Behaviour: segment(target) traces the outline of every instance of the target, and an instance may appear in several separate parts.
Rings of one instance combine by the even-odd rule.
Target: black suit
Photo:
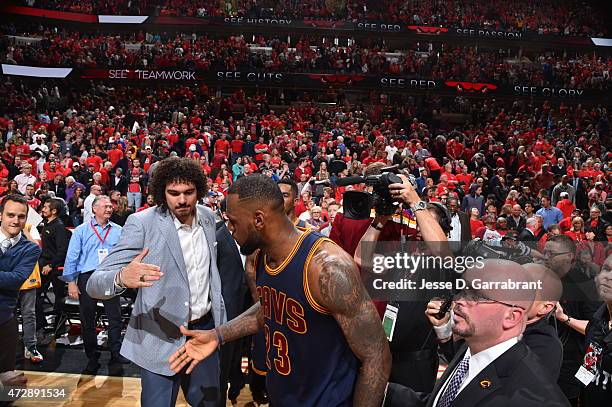
[[[507,217],[508,228],[511,229],[517,230],[520,234],[526,226],[526,221],[525,217],[521,216],[519,218],[519,222],[515,221],[514,217],[512,216],[508,216],[510,217]]]
[[[119,191],[122,195],[126,195],[127,194],[128,186],[128,181],[126,177],[122,175],[119,179],[118,182],[115,175],[111,175],[113,176],[110,176],[110,189]]]
[[[568,401],[532,351],[521,340],[487,366],[458,394],[453,403],[453,407],[512,407],[569,406]],[[418,393],[409,388],[392,383],[389,384],[385,401],[385,407],[432,407],[436,396],[465,355],[467,349],[465,345],[449,365],[442,377],[431,394]]]
[[[517,238],[518,240],[523,242],[527,241],[535,241],[539,240],[533,233],[532,231],[526,228],[524,228],[519,234]]]
[[[217,246],[217,263],[220,274],[222,289],[222,294],[225,304],[228,321],[233,319],[245,310],[245,300],[248,290],[245,278],[245,271],[239,251],[235,241],[224,223],[219,223],[217,226],[216,236]],[[221,380],[221,391],[220,406],[226,406],[227,383],[232,372],[236,369],[240,372],[242,340],[228,343],[224,345],[221,350],[220,372]]]
[[[588,198],[587,191],[585,187],[585,183],[583,179],[578,177],[569,179],[569,183],[575,188],[575,200],[574,204],[578,209],[583,210],[588,209]]]
[[[66,199],[65,188],[65,184],[62,182],[58,184],[53,183],[55,182],[50,182],[51,183],[48,183],[49,187],[49,191],[53,191],[55,193],[55,197],[57,198]]]
[[[457,214],[459,217],[460,226],[461,230],[460,233],[460,237],[461,247],[456,250],[453,246],[453,251],[457,251],[462,248],[468,243],[472,240],[472,234],[470,220],[470,216],[466,213],[458,210]],[[452,224],[453,217],[452,212],[450,220]]]
[[[52,221],[45,224],[42,229],[41,236],[43,250],[39,260],[39,264],[41,268],[50,265],[51,271],[46,275],[42,275],[42,283],[40,288],[38,288],[36,306],[37,328],[42,329],[47,325],[44,313],[44,307],[42,294],[46,292],[52,283],[55,301],[54,308],[54,312],[57,320],[63,309],[66,287],[66,283],[59,279],[63,272],[57,268],[63,267],[65,260],[71,234],[60,219],[57,218]]]
[[[555,317],[550,315],[528,325],[527,325],[523,334],[523,341],[533,352],[540,360],[543,368],[548,371],[551,379],[556,381],[559,376],[563,360],[563,346],[559,338],[555,327],[550,324],[550,319]],[[444,343],[440,344],[440,350],[447,360],[452,360],[465,343],[463,340],[455,341],[451,340]]]

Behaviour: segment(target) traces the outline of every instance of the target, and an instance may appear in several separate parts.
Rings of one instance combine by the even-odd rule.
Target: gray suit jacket
[[[187,326],[190,319],[190,290],[186,268],[177,232],[170,212],[161,213],[155,206],[128,217],[119,242],[91,276],[87,285],[87,292],[92,298],[107,299],[119,294],[115,289],[114,283],[115,275],[135,257],[144,248],[149,248],[149,254],[143,259],[144,263],[159,265],[164,276],[151,287],[139,289],[125,337],[121,349],[121,354],[139,366],[157,374],[170,376],[175,374],[169,368],[168,358],[187,340],[179,331],[179,325]],[[226,312],[222,296],[221,283],[216,261],[217,256],[214,215],[210,209],[197,205],[198,219],[204,230],[210,252],[210,266],[209,277],[212,306],[211,311],[217,327],[226,321]]]

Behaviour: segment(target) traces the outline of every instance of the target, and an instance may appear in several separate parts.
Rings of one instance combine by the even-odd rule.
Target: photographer
[[[431,392],[435,383],[438,366],[437,344],[427,319],[421,312],[427,302],[416,298],[410,301],[393,301],[387,304],[387,309],[392,309],[396,316],[394,328],[390,340],[390,345],[393,361],[390,381],[408,386],[418,391]],[[449,231],[450,220],[447,212],[441,205],[429,204],[421,200],[415,189],[405,177],[400,176],[404,182],[389,185],[389,191],[394,200],[399,201],[408,206],[416,218],[417,228],[420,232],[421,239],[426,242],[447,242],[446,236]],[[373,253],[369,253],[370,245],[365,243],[370,242],[383,241],[382,230],[390,224],[391,215],[377,215],[360,240],[356,250],[354,258],[358,265],[373,258]],[[432,254],[441,255],[451,254],[446,244],[444,247],[429,248]],[[395,236],[395,241],[401,240],[402,236]],[[445,225],[446,230],[442,229],[441,224]],[[411,240],[416,240],[417,235]]]
[[[372,220],[369,215],[358,219],[351,217],[349,208],[350,204],[348,197],[350,191],[344,194],[343,207],[344,213],[337,213],[333,222],[329,237],[344,250],[351,255],[355,255],[359,242],[367,231],[371,229]],[[401,234],[408,235],[415,234],[415,231],[405,224],[400,224],[393,222],[383,222],[380,218],[381,225],[379,232],[378,240],[383,241],[390,241],[399,240]],[[381,174],[385,164],[381,163],[372,163],[365,168],[364,175],[366,177]],[[364,188],[371,192],[373,187]],[[359,265],[360,260],[356,258],[356,261]]]

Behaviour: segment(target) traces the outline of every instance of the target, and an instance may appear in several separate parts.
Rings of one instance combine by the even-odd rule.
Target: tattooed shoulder
[[[315,280],[314,285],[318,290],[318,296],[322,305],[333,311],[344,313],[344,312],[351,311],[354,306],[362,300],[364,295],[363,286],[359,277],[359,270],[351,257],[337,246],[330,244],[323,244],[316,253],[313,258],[314,272],[310,277]]]

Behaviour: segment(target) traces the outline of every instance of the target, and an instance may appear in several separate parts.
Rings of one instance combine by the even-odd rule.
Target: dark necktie
[[[452,376],[448,381],[448,384],[444,392],[437,402],[437,407],[450,407],[455,399],[462,384],[469,370],[469,363],[470,357],[466,355],[458,365]]]

